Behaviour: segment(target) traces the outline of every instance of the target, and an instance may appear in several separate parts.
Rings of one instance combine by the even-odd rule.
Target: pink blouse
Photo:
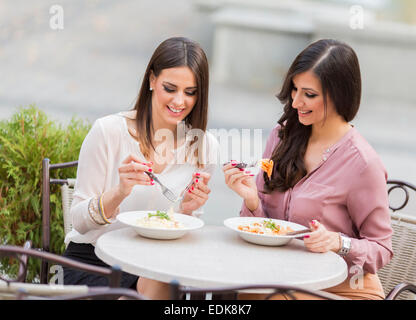
[[[364,139],[353,126],[346,135],[326,152],[320,165],[308,175],[304,177],[292,188],[283,193],[275,190],[270,194],[260,193],[264,185],[263,173],[257,174],[256,181],[260,200],[259,207],[252,212],[243,204],[240,215],[272,218],[291,221],[308,227],[310,222],[313,218],[321,222],[328,230],[342,233],[352,238],[350,251],[345,259],[349,267],[356,265],[362,267],[364,272],[375,273],[390,261],[393,255],[391,238],[393,232],[391,226],[388,204],[388,195],[386,185],[387,173],[378,155],[365,139]],[[273,151],[279,140],[278,136],[279,124],[272,131],[268,139],[263,158],[270,158]]]

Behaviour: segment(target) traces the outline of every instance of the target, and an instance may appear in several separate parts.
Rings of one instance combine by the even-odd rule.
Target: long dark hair
[[[280,92],[277,96],[284,106],[284,113],[278,121],[280,128],[278,134],[280,141],[272,153],[271,158],[275,165],[270,179],[264,173],[264,192],[269,193],[276,189],[283,192],[294,186],[307,173],[304,161],[304,157],[312,129],[311,125],[305,126],[299,122],[297,110],[292,107],[293,99],[292,100],[293,80],[294,76],[310,70],[320,79],[324,101],[325,116],[327,112],[327,94],[332,101],[338,114],[348,122],[354,118],[359,108],[361,97],[361,77],[358,59],[353,49],[348,45],[340,41],[329,39],[322,39],[311,44],[297,56],[288,71]]]
[[[137,101],[134,108],[137,112],[136,121],[137,121],[138,137],[143,154],[147,157],[151,149],[155,150],[152,140],[154,134],[154,130],[152,124],[152,93],[150,90],[150,76],[152,72],[156,77],[165,69],[185,66],[189,67],[195,76],[197,85],[197,97],[195,105],[190,113],[185,119],[185,125],[189,125],[194,129],[200,129],[205,132],[207,127],[208,107],[209,71],[207,58],[203,50],[199,44],[187,38],[181,37],[172,37],[162,42],[155,50],[149,62],[145,72]]]

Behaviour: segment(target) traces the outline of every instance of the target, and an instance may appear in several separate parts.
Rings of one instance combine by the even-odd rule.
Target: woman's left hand
[[[304,237],[304,243],[308,250],[313,252],[324,253],[330,251],[336,252],[337,253],[340,249],[340,238],[339,233],[335,232],[329,231],[325,228],[325,226],[316,220],[311,220],[310,227],[312,231],[310,234]]]
[[[205,204],[208,199],[208,195],[211,191],[207,185],[211,177],[209,173],[203,172],[198,173],[194,173],[193,176],[194,181],[192,186],[190,188],[185,194],[181,204],[181,209],[182,213],[191,215],[193,211],[198,209]]]

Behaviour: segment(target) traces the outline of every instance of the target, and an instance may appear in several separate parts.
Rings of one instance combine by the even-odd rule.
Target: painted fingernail
[[[254,174],[250,174],[249,176],[256,176]]]
[[[152,172],[152,169],[150,168],[149,167],[148,172]]]
[[[149,183],[152,185],[156,184],[152,181]]]
[[[198,173],[194,174],[198,177],[200,176],[200,173]]]
[[[232,166],[236,166],[238,164],[236,163],[231,163]]]
[[[311,236],[309,235],[305,235],[304,238],[305,240],[305,238],[309,238]]]
[[[199,180],[197,179],[195,181],[197,184]]]
[[[188,193],[191,193],[191,190],[189,188]]]
[[[194,187],[192,185],[191,190],[194,190]]]
[[[239,169],[240,171],[244,171],[244,169],[240,168]]]

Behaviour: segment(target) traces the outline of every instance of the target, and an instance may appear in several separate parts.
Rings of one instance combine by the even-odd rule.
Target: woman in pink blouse
[[[344,257],[349,269],[349,277],[337,286],[326,291],[354,299],[384,299],[384,293],[376,272],[390,261],[393,255],[391,241],[392,231],[388,206],[388,197],[386,185],[387,173],[377,153],[349,122],[354,118],[359,108],[361,93],[361,80],[359,62],[353,49],[344,43],[325,39],[311,44],[298,55],[290,67],[278,97],[284,105],[284,113],[269,136],[263,158],[273,159],[274,167],[270,177],[265,173],[257,175],[255,182],[248,174],[235,167],[236,163],[232,162],[223,168],[227,185],[244,199],[240,215],[274,218],[291,221],[312,228],[312,232],[304,238],[305,247],[312,252],[334,251]]]

